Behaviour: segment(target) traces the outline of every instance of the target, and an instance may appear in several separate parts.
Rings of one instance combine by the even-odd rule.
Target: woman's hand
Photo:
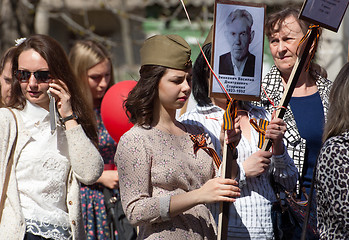
[[[56,79],[55,79],[50,82],[49,86],[49,90],[51,94],[55,97],[57,109],[62,118],[68,117],[68,116],[72,115],[73,112],[70,100],[71,96],[69,92],[68,88],[64,82],[60,80]]]
[[[246,159],[242,164],[246,175],[246,177],[256,177],[262,174],[267,170],[269,166],[271,161],[270,158],[273,154],[271,152],[259,150]]]
[[[266,132],[265,138],[268,138],[272,140],[273,146],[273,154],[276,155],[282,155],[284,152],[283,138],[284,134],[286,131],[286,124],[282,119],[278,118],[273,118],[269,124]]]
[[[51,94],[52,94],[56,101],[57,110],[62,118],[65,118],[72,115],[74,113],[73,112],[70,99],[71,97],[68,88],[64,82],[60,80],[55,79],[50,82],[49,87],[50,85],[49,90]],[[67,130],[72,128],[78,125],[78,123],[75,119],[71,119],[71,120],[65,122],[65,129]]]
[[[236,202],[235,198],[240,196],[240,189],[236,186],[238,186],[238,182],[232,179],[226,179],[218,177],[219,178],[215,178],[211,179],[204,184],[201,188],[197,190],[198,194],[198,198],[200,199],[201,203],[205,203],[224,202],[222,201],[229,202]]]
[[[231,143],[236,147],[238,144],[241,138],[240,120],[241,118],[239,115],[238,117],[234,119],[234,129],[229,130],[225,131],[228,133],[226,135],[222,125],[220,136],[220,140],[222,147],[224,144],[229,144]],[[222,148],[223,150],[223,147]]]
[[[97,183],[100,183],[106,187],[110,188],[111,189],[117,189],[119,186],[119,180],[118,171],[116,170],[104,170],[100,178],[97,181]]]
[[[218,202],[236,202],[235,198],[240,196],[240,190],[237,186],[238,184],[235,180],[229,179],[217,178],[208,180],[201,188],[192,191],[177,195],[171,196],[170,207],[170,216],[172,217],[184,212],[193,207],[199,204],[202,204]]]

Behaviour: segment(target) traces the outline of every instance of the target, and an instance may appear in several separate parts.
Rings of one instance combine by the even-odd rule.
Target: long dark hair
[[[209,87],[208,83],[208,79],[210,72],[210,71],[207,64],[205,59],[202,53],[200,52],[195,62],[193,67],[192,80],[192,93],[199,106],[206,106],[210,104],[212,100],[208,97]],[[209,43],[202,47],[202,49],[208,61],[210,61],[211,57],[211,43]]]
[[[145,65],[140,68],[140,78],[138,82],[134,88],[130,92],[127,99],[125,100],[124,105],[126,109],[126,113],[130,121],[134,124],[136,124],[145,128],[149,127],[153,121],[153,112],[155,100],[158,95],[158,87],[160,80],[166,72],[167,68],[162,66],[154,65]]]
[[[50,74],[55,79],[59,79],[64,82],[67,86],[71,96],[71,101],[72,109],[78,117],[78,121],[82,126],[87,136],[96,144],[98,143],[97,130],[93,120],[94,116],[93,110],[88,107],[86,98],[79,87],[77,80],[73,72],[65,52],[61,45],[51,37],[44,35],[37,34],[29,37],[17,47],[12,63],[12,72],[18,71],[18,59],[20,54],[24,51],[32,49],[41,55],[41,56],[47,62]],[[23,109],[26,103],[26,97],[22,94],[19,81],[15,78],[14,78],[12,90],[12,98],[8,106],[19,108],[17,109]]]

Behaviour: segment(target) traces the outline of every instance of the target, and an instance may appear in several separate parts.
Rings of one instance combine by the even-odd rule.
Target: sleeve
[[[129,131],[121,137],[118,146],[115,157],[115,162],[118,167],[120,192],[123,209],[130,223],[134,225],[139,225],[147,223],[161,222],[169,219],[170,196],[158,197],[152,197],[152,190],[151,174],[152,162],[152,156],[149,148],[148,150],[144,141],[144,134],[134,134]]]
[[[86,135],[81,125],[68,130],[65,132],[67,138],[69,155],[72,168],[73,172],[76,176],[79,181],[87,185],[90,185],[96,182],[103,172],[104,164],[103,160],[98,150]]]
[[[285,149],[283,154],[281,155],[273,155],[272,158],[273,169],[272,173],[276,182],[280,183],[285,189],[289,191],[293,190],[296,185],[298,177],[298,171],[293,161],[289,155],[287,151],[285,145],[284,147]]]
[[[16,129],[15,122],[11,113],[7,109],[3,108],[1,109],[0,110],[0,161],[0,189],[2,193],[3,184],[5,176],[6,168],[9,159],[12,146],[14,144],[14,140],[16,135]]]
[[[318,192],[317,196],[318,208],[321,211],[318,211],[319,217],[331,217],[330,221],[336,222],[341,225],[340,229],[349,229],[348,212],[349,214],[349,191],[348,193],[349,180],[348,176],[349,170],[349,158],[347,146],[331,143],[330,141],[325,144],[320,153],[318,161],[317,174],[317,184]],[[329,214],[323,215],[323,210],[324,210]],[[328,207],[330,209],[323,209]]]

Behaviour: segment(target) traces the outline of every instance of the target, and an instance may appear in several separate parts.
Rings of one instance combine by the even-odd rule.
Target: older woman
[[[98,139],[96,129],[92,120],[94,116],[92,110],[88,108],[84,97],[77,85],[77,81],[64,51],[60,44],[50,37],[43,35],[33,35],[18,46],[15,52],[12,64],[12,68],[15,75],[11,100],[8,105],[14,113],[17,119],[17,130],[15,119],[9,110],[4,108],[0,109],[0,165],[1,191],[4,191],[4,182],[6,165],[10,158],[10,151],[15,141],[15,134],[19,134],[9,178],[8,189],[0,225],[1,239],[85,239],[86,237],[82,222],[79,183],[92,184],[100,177],[103,169],[103,161],[96,147]],[[54,97],[56,104],[52,106]],[[57,108],[57,114],[53,109]]]
[[[314,167],[322,144],[321,139],[328,107],[328,98],[331,82],[325,78],[324,70],[318,65],[312,62],[309,71],[303,70],[296,85],[287,110],[284,117],[287,127],[284,137],[284,142],[291,157],[294,161],[300,173],[299,184],[297,188],[299,196],[303,188],[309,195]],[[301,40],[306,33],[310,24],[298,18],[299,11],[292,8],[288,8],[281,11],[270,14],[267,19],[265,27],[271,53],[275,64],[270,70],[262,82],[262,86],[265,92],[262,92],[261,101],[257,104],[262,106],[271,113],[274,111],[274,107],[279,105],[285,88],[297,59],[298,55],[298,46]],[[274,105],[269,100],[274,101]]]

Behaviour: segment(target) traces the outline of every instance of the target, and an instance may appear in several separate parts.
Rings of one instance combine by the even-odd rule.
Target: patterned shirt
[[[239,181],[239,185],[241,189],[241,195],[230,208],[228,231],[228,237],[235,239],[273,239],[273,231],[271,219],[271,204],[276,201],[275,194],[270,183],[270,173],[266,172],[258,177],[254,178],[246,178],[242,164],[246,159],[259,150],[257,146],[258,144],[259,135],[251,126],[251,142],[243,136],[242,137],[237,147],[238,151],[238,157],[237,161],[240,168]],[[180,119],[183,123],[204,126],[206,131],[210,136],[215,144],[215,149],[219,151],[220,147],[219,138],[223,117],[224,110],[212,104],[204,107],[198,106],[193,110],[182,115]],[[292,189],[295,185],[297,180],[297,170],[292,160],[286,152],[282,155],[272,157],[271,171],[274,175],[274,179],[288,189]],[[249,119],[254,118],[258,121],[261,119],[269,119],[270,115],[266,111],[259,107],[248,105],[247,108]],[[214,209],[213,213],[217,220],[217,209]]]
[[[305,158],[306,144],[306,140],[301,137],[298,130],[296,123],[295,118],[289,105],[288,106],[283,119],[286,123],[287,129],[284,136],[284,143],[287,148],[289,154],[294,161],[299,173],[302,174]],[[275,110],[271,103],[270,103],[269,99],[273,101],[275,106],[280,106],[280,102],[283,95],[284,89],[280,72],[274,65],[265,77],[262,82],[262,87],[266,92],[262,91],[261,96],[261,101],[252,103],[258,106],[262,106],[267,112],[271,113]],[[321,99],[324,110],[325,118],[326,119],[329,103],[328,101],[330,90],[332,83],[331,81],[321,77],[319,74],[316,78],[316,83]],[[319,131],[323,131],[321,128]]]
[[[200,204],[174,217],[169,217],[169,208],[171,196],[191,191],[199,188],[210,179],[215,176],[216,169],[212,159],[202,148],[195,155],[192,141],[189,134],[199,134],[203,131],[197,127],[184,124],[188,133],[180,136],[170,134],[154,128],[147,129],[137,126],[133,127],[120,138],[115,158],[118,167],[121,198],[125,213],[131,224],[139,226],[139,239],[188,239],[197,240],[204,239],[208,240],[215,239],[216,231],[216,225],[212,215],[205,204]],[[210,146],[210,139],[206,141]]]
[[[349,132],[347,131],[340,135],[328,139],[324,144],[319,155],[316,175],[317,197],[318,227],[320,234],[320,239],[349,239],[349,194],[348,190],[349,182]]]

